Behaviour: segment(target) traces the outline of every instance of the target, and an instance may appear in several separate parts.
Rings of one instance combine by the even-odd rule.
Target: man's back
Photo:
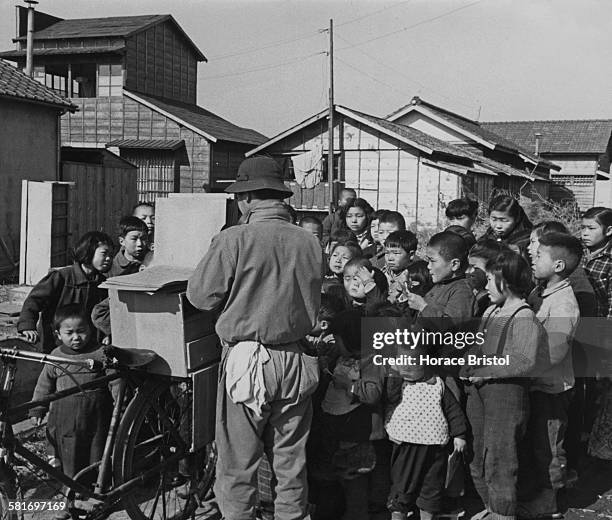
[[[213,239],[209,250],[198,266],[188,285],[188,299],[197,307],[205,310],[222,311],[217,323],[217,332],[222,339],[231,343],[244,340],[256,340],[264,344],[276,344],[293,342],[305,336],[314,326],[320,300],[322,254],[319,243],[311,233],[289,223],[284,217],[282,211],[275,202],[264,202],[252,211],[247,224],[232,227],[222,232]]]

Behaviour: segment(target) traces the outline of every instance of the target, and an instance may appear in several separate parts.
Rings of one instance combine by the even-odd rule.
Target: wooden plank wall
[[[175,152],[164,150],[153,150],[134,149],[122,151],[122,156],[133,164],[138,167],[137,184],[137,196],[139,202],[147,202],[154,203],[157,197],[167,197],[169,193],[175,192]]]
[[[72,248],[81,235],[89,231],[99,230],[107,233],[116,240],[118,222],[123,215],[130,214],[132,208],[137,202],[136,184],[137,170],[132,168],[106,168],[100,165],[64,162],[62,166],[62,180],[76,183],[69,193],[69,216],[71,239],[70,244]]]
[[[176,29],[170,21],[157,25],[126,39],[126,77],[125,84],[126,88],[144,93],[194,104],[196,103],[197,65],[197,59],[192,49]]]
[[[72,143],[89,144],[93,147],[103,145],[115,139],[184,139],[188,159],[180,166],[180,191],[188,193],[204,193],[204,185],[210,182],[210,143],[200,135],[134,100],[124,96],[119,98],[74,98],[72,101],[79,106],[79,111],[74,114],[69,113],[62,116],[61,123],[62,144],[68,146]]]

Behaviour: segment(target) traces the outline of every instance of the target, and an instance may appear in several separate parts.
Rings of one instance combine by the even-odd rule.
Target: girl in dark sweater
[[[69,304],[78,304],[86,311],[87,315],[91,314],[92,308],[106,297],[106,291],[97,287],[105,280],[104,274],[111,268],[113,247],[112,240],[107,234],[95,231],[86,233],[79,241],[73,252],[74,262],[72,266],[52,270],[34,287],[24,302],[17,327],[26,340],[35,343],[39,338],[37,326],[40,317],[40,338],[43,352],[49,353],[56,345],[52,324],[56,309]]]

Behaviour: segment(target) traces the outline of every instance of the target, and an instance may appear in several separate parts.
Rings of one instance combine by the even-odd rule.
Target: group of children
[[[303,342],[304,351],[319,358],[321,382],[313,398],[314,415],[307,453],[310,493],[314,519],[366,519],[376,512],[389,511],[393,520],[400,520],[418,512],[423,520],[462,509],[459,497],[472,487],[485,505],[479,516],[500,519],[555,517],[561,510],[562,489],[574,476],[586,434],[591,455],[611,459],[604,437],[612,428],[612,418],[602,415],[589,396],[603,392],[590,378],[576,377],[574,369],[597,348],[577,338],[581,317],[612,318],[612,208],[592,208],[583,215],[580,239],[572,236],[561,222],[546,221],[533,225],[516,199],[506,195],[494,196],[489,205],[489,229],[477,240],[472,231],[479,205],[468,198],[451,201],[445,210],[450,227],[428,239],[423,259],[417,255],[418,241],[399,212],[374,209],[351,190],[342,191],[339,211],[322,222],[309,215],[298,223],[318,237],[327,259],[317,326]],[[113,257],[113,239],[101,232],[86,233],[75,246],[73,266],[53,270],[35,286],[25,302],[17,328],[25,338],[61,356],[98,356],[102,338],[112,335],[106,293],[97,286],[107,277],[135,273],[151,262],[154,209],[146,203],[120,221],[119,250]],[[504,357],[510,361],[504,365],[401,366],[391,373],[373,361],[373,351],[362,349],[361,323],[364,316],[394,321],[399,328],[447,333],[480,333],[485,341],[468,349],[451,344],[420,345],[409,352],[453,360],[473,353],[481,358]],[[70,476],[99,458],[108,426],[110,394],[99,390],[83,401],[75,397],[52,403],[49,419],[50,458]],[[34,393],[37,399],[74,384],[52,367],[43,369]],[[47,409],[32,409],[33,420],[39,425]],[[83,382],[97,375],[81,369],[78,379]]]
[[[599,390],[593,378],[577,376],[592,375],[584,359],[597,359],[593,333],[584,342],[577,333],[580,318],[612,317],[612,208],[591,208],[583,215],[580,239],[572,236],[562,222],[548,221],[532,224],[517,200],[507,195],[495,196],[489,204],[489,229],[477,240],[471,231],[478,214],[478,202],[466,199],[451,200],[446,209],[449,228],[430,237],[423,260],[417,256],[417,238],[397,211],[374,210],[349,189],[337,214],[330,218],[328,239],[324,239],[325,227],[312,216],[304,217],[299,224],[317,236],[328,259],[318,327],[305,342],[307,351],[320,357],[321,382],[313,401],[315,410],[307,455],[313,518],[365,519],[387,507],[393,520],[404,519],[418,511],[422,520],[462,510],[458,497],[472,488],[485,505],[478,519],[551,518],[561,516],[565,484],[576,479],[577,461],[587,450],[594,456],[612,460],[600,437],[610,433],[610,419],[593,405]],[[444,343],[408,349],[412,356],[426,354],[442,359],[475,357],[507,359],[506,364],[458,364],[403,366],[391,372],[373,362],[374,351],[360,337],[360,321],[364,316],[397,319],[398,326],[433,332],[480,333],[485,340],[467,349]],[[469,468],[462,483],[460,474],[463,464]]]
[[[154,225],[154,210],[152,205],[145,203],[134,206],[132,215],[121,218],[118,232],[119,251],[113,255],[115,248],[112,238],[105,233],[96,231],[86,233],[79,240],[73,252],[73,265],[51,270],[30,292],[24,303],[17,326],[19,332],[28,342],[39,343],[43,352],[76,359],[103,359],[101,343],[107,343],[111,332],[107,292],[98,286],[108,277],[136,273],[151,262]],[[98,388],[55,401],[49,405],[37,407],[30,410],[30,415],[35,425],[40,425],[47,412],[48,463],[55,467],[59,467],[71,478],[87,466],[100,460],[103,452],[112,410],[111,389]],[[40,400],[52,394],[92,380],[101,375],[97,370],[80,367],[60,370],[57,366],[45,365],[38,379],[32,399]],[[58,513],[70,518],[68,510]]]

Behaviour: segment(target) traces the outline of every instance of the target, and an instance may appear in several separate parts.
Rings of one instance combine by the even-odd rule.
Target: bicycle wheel
[[[118,430],[113,459],[115,484],[119,485],[135,478],[139,478],[139,484],[122,498],[123,506],[132,520],[182,520],[190,517],[198,506],[200,498],[204,496],[212,484],[214,472],[215,453],[213,446],[207,446],[194,453],[189,452],[192,408],[192,392],[190,383],[173,383],[156,380],[145,385],[138,392],[127,408]],[[190,482],[194,482],[190,493],[186,492]]]
[[[9,501],[13,502],[16,504],[23,500],[22,494],[17,475],[11,467],[0,461],[0,520],[21,520],[23,517],[23,511],[9,508]]]

